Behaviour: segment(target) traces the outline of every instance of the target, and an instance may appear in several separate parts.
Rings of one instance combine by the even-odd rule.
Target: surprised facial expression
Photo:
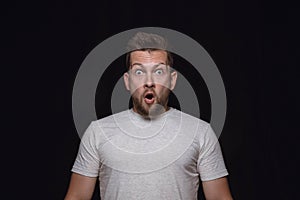
[[[176,83],[177,75],[175,71],[171,72],[171,68],[167,64],[167,52],[162,50],[155,50],[149,51],[136,51],[132,52],[130,56],[131,60],[130,65],[130,70],[124,74],[124,80],[126,88],[131,93],[133,102],[133,110],[146,118],[150,118],[159,114],[160,114],[168,109],[167,104],[170,91],[174,89]]]

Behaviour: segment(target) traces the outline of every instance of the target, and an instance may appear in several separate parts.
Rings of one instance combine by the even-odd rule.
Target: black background
[[[222,76],[226,89],[228,105],[226,122],[220,140],[226,164],[230,174],[229,181],[232,193],[235,199],[294,199],[298,198],[299,162],[298,126],[299,112],[298,98],[299,36],[299,18],[297,14],[299,6],[288,2],[244,1],[200,1],[196,2],[182,1],[163,2],[155,1],[136,1],[130,0],[121,2],[105,1],[60,1],[12,1],[1,6],[1,48],[2,128],[1,153],[2,183],[1,195],[8,195],[9,199],[63,199],[69,183],[70,173],[80,141],[74,126],[72,114],[72,90],[77,71],[88,53],[101,42],[113,35],[132,28],[152,26],[170,28],[181,32],[193,38],[203,46],[216,63]],[[203,119],[210,119],[209,100],[204,100],[200,106],[204,112]],[[109,115],[109,110],[99,110],[103,106],[98,106],[98,117]],[[109,96],[109,86],[105,94]]]

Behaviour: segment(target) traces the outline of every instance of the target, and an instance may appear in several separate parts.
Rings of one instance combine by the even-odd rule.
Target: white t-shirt
[[[170,107],[170,109],[155,119],[149,120],[145,119],[131,109],[110,116],[93,122],[88,127],[82,139],[76,160],[72,169],[73,172],[90,177],[99,177],[101,198],[103,200],[154,200],[158,199],[163,200],[196,200],[199,184],[199,174],[202,181],[206,181],[216,179],[228,175],[217,138],[210,125],[206,122],[177,110]]]

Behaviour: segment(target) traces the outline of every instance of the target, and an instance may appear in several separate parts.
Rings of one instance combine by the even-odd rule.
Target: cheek
[[[130,91],[133,96],[138,97],[142,95],[144,91],[143,92],[143,88],[140,87],[138,88],[133,89]]]
[[[141,81],[132,80],[129,82],[130,88],[131,93],[136,92],[134,91],[138,90],[143,87],[143,83],[142,85]]]
[[[157,79],[156,84],[159,85],[164,86],[162,87],[170,88],[171,84],[171,80],[170,77],[164,77],[160,79]]]
[[[156,82],[157,87],[164,89],[165,87],[165,89],[169,89],[171,85],[171,83],[170,79],[164,78],[166,79],[162,79]]]
[[[156,92],[158,96],[162,97],[163,96],[167,96],[169,93],[169,88],[163,85],[157,85],[155,89]]]

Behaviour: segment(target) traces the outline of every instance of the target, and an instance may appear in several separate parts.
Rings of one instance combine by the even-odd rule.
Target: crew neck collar
[[[133,108],[129,109],[129,111],[133,118],[139,120],[147,122],[147,121],[149,122],[158,120],[162,118],[168,114],[169,114],[174,111],[174,108],[170,107],[169,108],[169,109],[161,114],[158,115],[158,116],[151,118],[146,118],[141,115],[133,110]]]

